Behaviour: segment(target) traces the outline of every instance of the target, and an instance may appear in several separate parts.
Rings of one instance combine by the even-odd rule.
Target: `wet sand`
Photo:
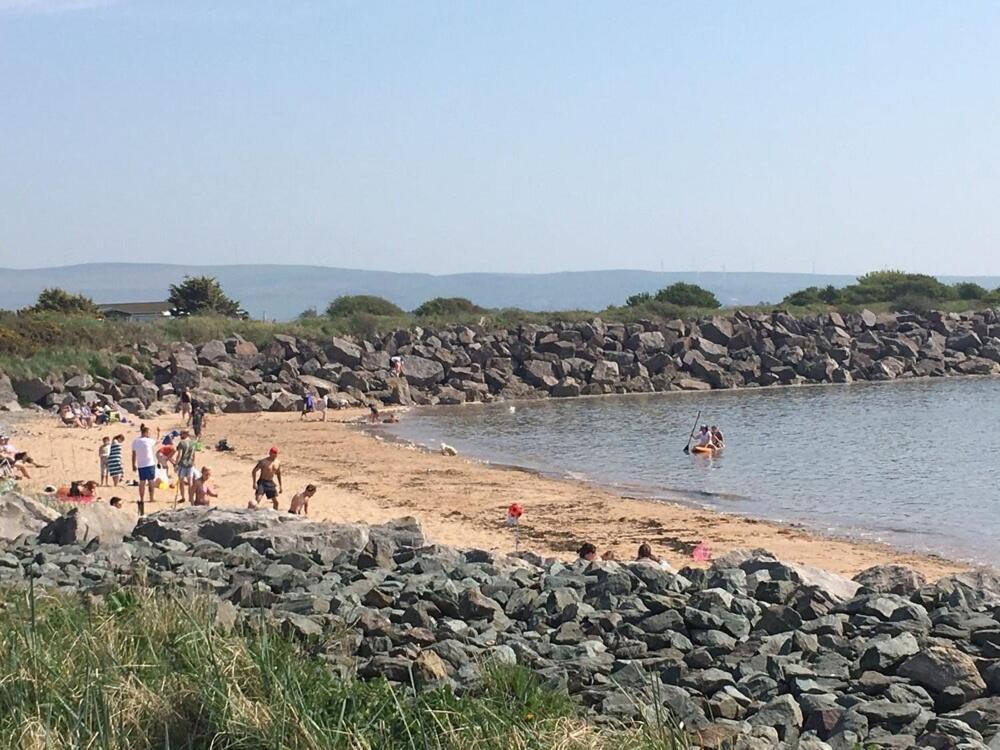
[[[510,552],[514,547],[513,531],[504,523],[509,503],[522,503],[521,546],[542,554],[570,558],[582,542],[591,541],[602,551],[612,549],[619,559],[632,559],[639,544],[647,541],[655,552],[676,566],[691,564],[691,550],[702,541],[715,556],[733,548],[764,547],[783,559],[850,575],[878,563],[911,565],[932,579],[965,567],[940,558],[909,553],[878,544],[825,537],[796,528],[669,503],[623,497],[610,490],[581,482],[546,477],[527,471],[497,467],[466,459],[427,453],[412,446],[371,436],[349,422],[358,420],[363,411],[330,412],[329,421],[300,421],[298,414],[212,415],[203,439],[206,448],[197,465],[211,467],[220,497],[215,504],[242,507],[252,498],[251,469],[272,445],[279,448],[284,480],[281,508],[286,510],[291,496],[312,481],[320,488],[310,507],[310,517],[335,521],[379,522],[408,514],[419,518],[432,542]],[[133,425],[85,430],[60,427],[54,417],[34,417],[13,423],[12,442],[49,468],[37,470],[26,488],[40,490],[45,484],[62,485],[74,479],[99,479],[97,448],[102,436],[124,431],[126,478],[131,480],[129,444],[138,431]],[[136,487],[100,488],[103,500],[117,493],[133,513],[138,495]],[[174,491],[158,491],[147,513],[173,506]],[[165,431],[180,426],[176,417],[161,417],[149,423]],[[226,437],[236,451],[219,454],[213,447],[219,438]]]

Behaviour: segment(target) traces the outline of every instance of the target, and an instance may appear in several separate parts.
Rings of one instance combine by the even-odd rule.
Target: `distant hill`
[[[789,293],[809,286],[844,285],[852,282],[856,276],[770,273],[670,272],[619,270],[525,274],[480,273],[441,275],[355,270],[319,266],[251,265],[188,266],[157,264],[96,263],[37,269],[0,269],[0,308],[14,309],[30,305],[44,287],[59,287],[92,297],[97,303],[165,300],[169,285],[180,281],[185,274],[216,276],[228,294],[239,300],[253,316],[287,321],[311,306],[321,311],[334,297],[347,294],[372,294],[382,296],[409,310],[430,298],[461,296],[487,308],[517,307],[532,310],[602,309],[613,304],[622,304],[631,293],[656,290],[677,281],[694,282],[714,292],[726,306],[777,302]],[[974,280],[990,289],[1000,286],[1000,277],[940,277],[942,281]]]

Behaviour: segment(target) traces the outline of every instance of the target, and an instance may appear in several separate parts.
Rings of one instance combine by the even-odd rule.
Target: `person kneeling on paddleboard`
[[[708,448],[712,447],[712,434],[707,425],[702,425],[696,437],[696,447],[704,448]]]
[[[719,450],[723,449],[725,447],[724,436],[716,425],[712,425],[710,429],[711,436],[713,447]]]

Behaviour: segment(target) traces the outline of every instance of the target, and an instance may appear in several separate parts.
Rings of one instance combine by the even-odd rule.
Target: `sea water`
[[[433,447],[445,441],[467,456],[593,481],[627,494],[686,502],[717,510],[803,525],[819,532],[1000,565],[1000,379],[967,377],[885,383],[556,399],[517,403],[513,412],[508,403],[415,409],[391,429],[399,437]],[[682,451],[699,410],[701,423],[718,425],[726,435],[727,449],[715,458],[685,455]]]

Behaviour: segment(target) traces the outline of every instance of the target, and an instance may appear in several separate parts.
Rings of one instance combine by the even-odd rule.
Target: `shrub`
[[[370,295],[349,295],[339,297],[332,301],[326,309],[326,315],[331,318],[347,317],[358,314],[364,314],[378,316],[400,316],[405,315],[404,311],[392,302],[381,297]]]
[[[951,299],[955,297],[955,291],[932,276],[921,274],[911,274],[893,270],[869,272],[858,279],[857,283],[844,288],[842,293],[845,302],[852,304],[862,304],[894,301],[910,295],[937,301]]]
[[[34,306],[28,309],[29,312],[58,313],[65,315],[84,315],[97,316],[99,312],[97,307],[91,298],[81,294],[72,294],[60,288],[46,288],[39,295]]]
[[[985,288],[978,284],[970,282],[961,282],[954,285],[955,292],[958,298],[962,300],[978,300],[987,299],[989,293]]]
[[[658,291],[654,296],[655,301],[668,303],[682,307],[709,308],[713,309],[721,307],[721,304],[713,293],[697,285],[681,282],[677,282]]]
[[[415,316],[422,317],[458,317],[483,314],[487,311],[465,298],[455,297],[451,298],[437,297],[423,303],[413,311]]]
[[[934,306],[934,301],[927,297],[919,294],[911,293],[907,293],[902,295],[893,301],[891,307],[894,312],[906,312],[918,314],[924,314],[932,310]]]
[[[637,307],[651,302],[653,298],[651,294],[647,292],[642,292],[630,296],[626,299],[625,304],[628,307]]]

